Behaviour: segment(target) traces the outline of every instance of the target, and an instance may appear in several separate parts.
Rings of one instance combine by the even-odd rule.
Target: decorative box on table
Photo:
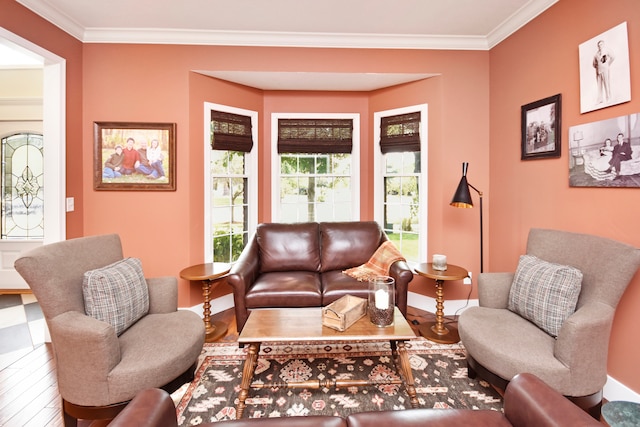
[[[323,325],[339,331],[344,331],[366,314],[367,304],[367,300],[362,298],[357,297],[350,295],[345,295],[322,309],[322,321]]]

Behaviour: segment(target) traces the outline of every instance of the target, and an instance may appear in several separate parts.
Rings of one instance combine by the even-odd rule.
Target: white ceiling
[[[100,43],[199,44],[210,45],[413,49],[489,50],[559,0],[113,0],[103,1],[81,0],[16,0],[23,5],[83,42]],[[206,74],[264,89],[369,90],[428,77],[420,74],[397,75],[326,73],[229,73],[223,78],[219,72],[202,70]]]

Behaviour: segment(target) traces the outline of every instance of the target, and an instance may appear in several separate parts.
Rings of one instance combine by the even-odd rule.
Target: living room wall
[[[439,84],[431,97],[457,100],[453,102],[438,101],[442,111],[440,117],[453,117],[442,121],[441,133],[429,138],[430,151],[445,143],[449,156],[429,163],[429,184],[445,187],[444,193],[452,193],[460,176],[460,166],[467,152],[488,151],[477,147],[488,147],[488,52],[403,51],[334,49],[252,48],[208,46],[185,46],[84,44],[84,140],[83,165],[85,208],[85,235],[118,232],[123,238],[125,253],[141,257],[148,275],[177,275],[182,268],[203,261],[202,225],[204,214],[201,198],[204,173],[201,158],[203,148],[202,103],[206,101],[258,111],[260,124],[258,147],[260,183],[259,221],[270,221],[270,113],[277,110],[290,112],[313,111],[354,111],[362,113],[362,161],[361,214],[363,218],[373,218],[373,188],[372,153],[371,108],[367,106],[367,96],[377,96],[376,108],[384,109],[426,101],[429,94],[424,83],[407,84],[380,94],[339,93],[265,92],[199,75],[194,70],[272,71],[276,67],[281,71],[385,72],[426,73],[440,74],[446,83]],[[168,121],[177,123],[177,192],[95,192],[91,185],[93,121]],[[472,269],[477,270],[477,250],[475,245],[452,245],[449,256]],[[188,283],[180,281],[180,305],[196,305],[201,299]],[[475,164],[478,181],[486,181],[488,158],[487,154]],[[443,229],[457,229],[462,222],[454,215],[444,218]],[[471,234],[477,239],[476,216],[467,215]],[[435,232],[428,242],[429,247],[443,247]],[[475,132],[472,139],[460,132],[462,124]],[[444,209],[438,202],[428,209]],[[438,138],[446,133],[446,141]]]
[[[640,247],[640,232],[637,219],[640,208],[640,190],[636,188],[578,188],[569,186],[568,128],[572,126],[640,112],[640,3],[636,0],[615,0],[604,4],[598,0],[561,0],[536,19],[491,50],[490,65],[490,158],[491,208],[489,213],[490,271],[514,271],[519,255],[524,252],[528,230],[533,227],[551,228],[600,235]],[[632,101],[580,115],[578,45],[627,20],[631,74]],[[618,306],[611,337],[608,367],[609,375],[640,394],[640,372],[637,368],[637,358],[640,353],[640,343],[635,338],[640,320],[640,274],[636,274]],[[558,93],[562,94],[562,154],[560,159],[520,160],[520,106]]]

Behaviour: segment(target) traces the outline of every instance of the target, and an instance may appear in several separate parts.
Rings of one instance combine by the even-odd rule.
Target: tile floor
[[[0,294],[0,369],[4,368],[44,343],[45,337],[45,321],[39,305],[32,294]]]

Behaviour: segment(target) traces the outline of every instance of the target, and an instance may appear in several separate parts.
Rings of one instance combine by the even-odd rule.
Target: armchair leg
[[[603,389],[597,392],[590,395],[575,397],[567,396],[567,398],[573,402],[577,406],[581,408],[595,419],[600,421],[603,395]]]

